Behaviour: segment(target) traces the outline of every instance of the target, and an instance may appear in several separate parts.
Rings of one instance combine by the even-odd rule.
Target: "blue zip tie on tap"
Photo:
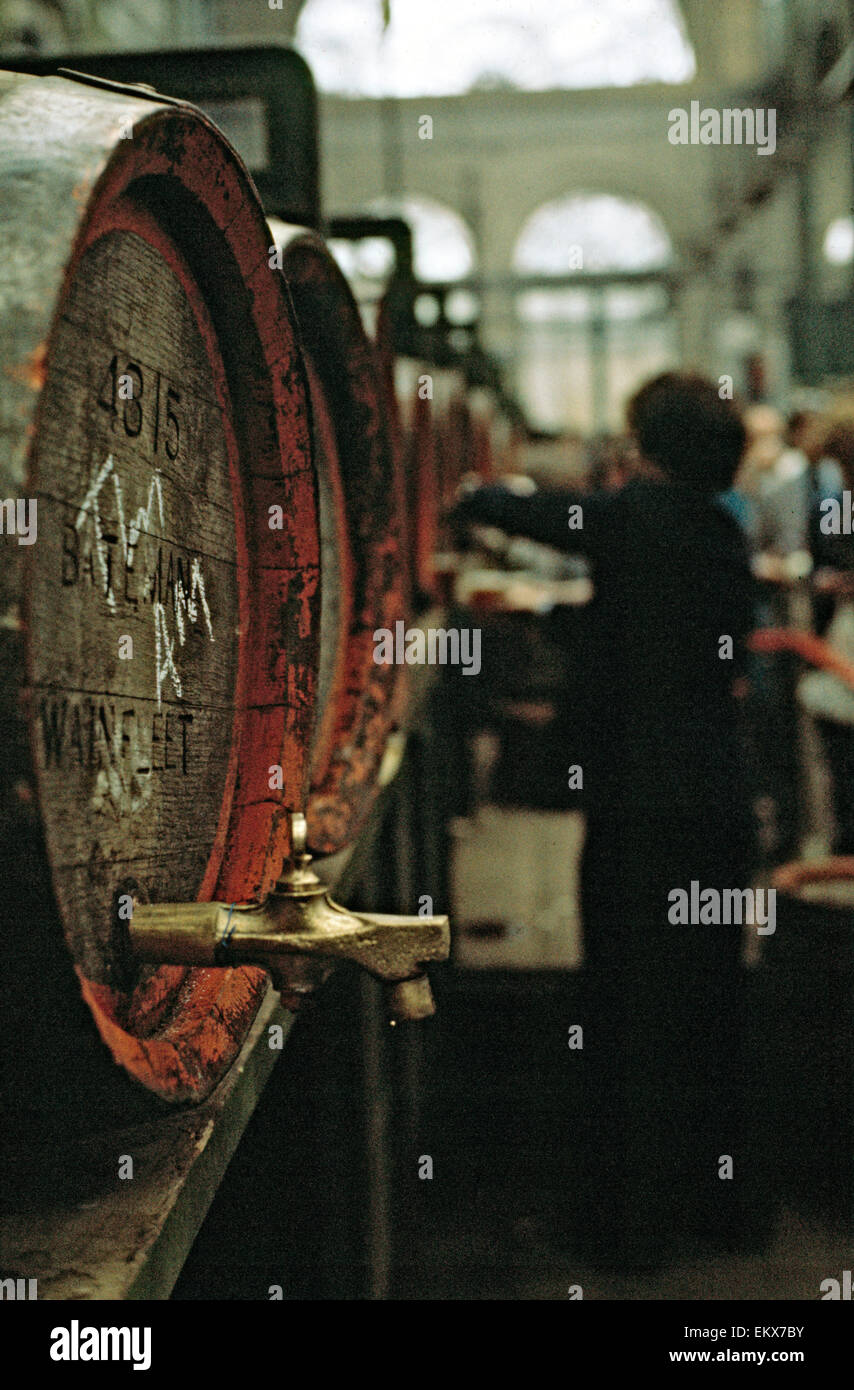
[[[235,905],[234,903],[229,906],[229,912],[222,938],[220,944],[220,948],[227,948],[231,936],[236,928],[236,920],[233,926],[230,926]]]

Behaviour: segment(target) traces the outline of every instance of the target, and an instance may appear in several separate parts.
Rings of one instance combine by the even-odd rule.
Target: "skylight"
[[[482,89],[550,90],[631,85],[644,82],[683,82],[695,75],[695,59],[675,0],[540,0],[390,0],[391,23],[383,33],[381,0],[307,0],[297,27],[296,44],[309,61],[321,91],[354,96],[446,96]]]

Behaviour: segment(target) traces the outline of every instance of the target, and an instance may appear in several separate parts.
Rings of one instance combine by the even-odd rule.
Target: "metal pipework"
[[[449,919],[445,916],[414,917],[350,911],[333,902],[310,865],[312,856],[306,852],[306,821],[301,812],[291,816],[293,856],[290,867],[264,902],[249,905],[215,903],[145,904],[135,900],[128,930],[133,953],[140,962],[204,967],[254,965],[269,971],[286,1007],[294,1008],[327,978],[338,961],[352,960],[385,985],[387,1011],[392,1021],[425,1018],[436,1011],[425,968],[426,962],[447,959],[450,948]]]

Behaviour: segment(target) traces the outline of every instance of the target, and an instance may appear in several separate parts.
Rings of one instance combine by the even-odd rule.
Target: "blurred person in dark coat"
[[[854,535],[851,528],[851,503],[854,496],[854,420],[837,420],[823,436],[822,450],[825,457],[835,462],[840,472],[840,488],[833,496],[815,498],[811,519],[812,548],[815,562],[814,589],[825,605],[824,620],[816,625],[831,647],[854,664]],[[834,818],[833,853],[854,856],[854,693],[839,677],[827,671],[813,671],[804,676],[798,686],[799,701],[815,719],[822,738],[828,766]]]
[[[713,499],[731,485],[745,446],[745,429],[735,404],[720,399],[713,383],[695,375],[668,373],[647,383],[629,403],[628,423],[642,459],[641,473],[617,492],[584,497],[560,489],[518,495],[500,486],[481,487],[460,502],[458,516],[588,556],[595,586],[589,650],[582,653],[587,689],[585,711],[573,711],[585,729],[583,771],[587,824],[581,871],[581,904],[590,1010],[584,1041],[586,1139],[573,1246],[588,1261],[620,1267],[651,1267],[697,1239],[726,1250],[750,1238],[743,1135],[744,1079],[739,925],[673,925],[669,894],[698,880],[701,888],[740,889],[749,885],[755,860],[750,798],[744,779],[736,688],[745,668],[745,638],[751,626],[753,587],[744,537],[734,518]],[[719,1162],[724,1153],[733,1156],[735,1180],[720,1179]]]

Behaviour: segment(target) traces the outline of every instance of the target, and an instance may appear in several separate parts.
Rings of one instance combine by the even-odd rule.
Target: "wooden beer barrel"
[[[70,1112],[85,1104],[99,1121],[122,1112],[136,1092],[99,1043],[80,994],[115,1062],[149,1091],[168,1101],[198,1100],[211,1090],[236,1056],[266,985],[261,970],[132,969],[119,946],[129,894],[154,901],[255,898],[272,888],[287,849],[287,810],[304,802],[316,676],[319,608],[319,540],[304,377],[282,279],[270,264],[268,231],[251,180],[223,136],[195,108],[104,83],[0,74],[0,423],[4,497],[37,504],[34,544],[3,533],[0,714],[5,752],[0,776],[4,962],[7,982],[2,1042],[17,1053],[12,1084],[19,1114],[48,1090],[51,1104]]]
[[[292,298],[310,381],[316,462],[320,479],[321,525],[327,539],[321,558],[321,592],[336,591],[338,608],[329,613],[321,641],[322,694],[311,758],[310,791],[306,810],[309,844],[316,854],[333,854],[353,841],[371,808],[378,788],[378,773],[388,737],[399,715],[404,667],[374,662],[376,629],[395,630],[395,623],[406,619],[409,605],[404,537],[402,481],[397,467],[379,358],[364,329],[353,293],[330,251],[317,233],[275,222],[271,225],[282,255],[282,272]],[[323,511],[343,506],[339,522],[324,521]]]
[[[421,612],[435,596],[433,564],[438,528],[438,503],[435,444],[433,439],[432,402],[431,388],[418,390],[420,378],[429,374],[429,368],[412,357],[399,355],[396,351],[391,303],[387,292],[376,309],[373,337],[380,364],[381,382],[397,471],[403,485],[405,542],[408,586],[413,612]]]
[[[462,476],[472,468],[471,419],[466,400],[465,378],[456,368],[433,368],[431,374],[433,378],[433,399],[434,437],[436,442],[438,483],[440,503],[443,508],[452,504],[457,486]]]
[[[497,413],[494,399],[490,391],[483,387],[473,387],[468,394],[471,436],[471,457],[469,463],[472,470],[476,472],[483,482],[494,481],[496,465],[494,441]]]
[[[314,733],[314,743],[330,750],[336,700],[346,677],[346,659],[348,638],[352,622],[353,582],[353,556],[346,524],[346,508],[335,426],[321,381],[311,359],[306,358],[305,363],[311,406],[311,428],[317,481],[321,552],[320,612],[320,649],[316,705],[318,713]]]
[[[433,431],[433,403],[429,389],[430,369],[423,363],[411,358],[400,358],[396,364],[395,387],[401,425],[400,447],[407,493],[407,535],[414,599],[421,607],[435,598],[437,592],[434,559],[438,547],[439,525],[439,501],[436,462],[436,443]]]

